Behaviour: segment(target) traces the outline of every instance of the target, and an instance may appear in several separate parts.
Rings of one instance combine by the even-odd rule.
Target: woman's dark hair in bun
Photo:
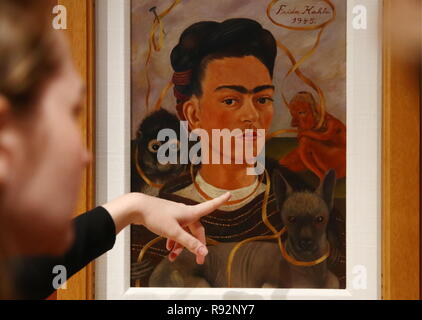
[[[267,68],[272,78],[277,49],[276,42],[272,34],[267,30],[262,28],[261,24],[253,20],[244,18],[228,19],[222,22],[206,21],[196,23],[185,29],[180,38],[179,42],[171,52],[171,63],[175,73],[173,80],[175,87],[175,94],[178,105],[182,104],[193,95],[202,96],[201,82],[203,78],[206,67],[212,60],[228,57],[236,57],[253,56],[260,60]]]

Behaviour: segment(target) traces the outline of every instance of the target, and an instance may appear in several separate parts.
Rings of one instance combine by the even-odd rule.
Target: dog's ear
[[[334,191],[336,184],[336,174],[334,169],[329,169],[331,170],[327,171],[320,185],[316,191],[316,192],[326,203],[329,210],[331,211],[333,207]]]
[[[281,211],[282,206],[284,202],[293,191],[291,187],[287,182],[279,170],[275,169],[272,175],[272,179],[271,180],[274,193],[276,198],[276,202],[278,211]]]

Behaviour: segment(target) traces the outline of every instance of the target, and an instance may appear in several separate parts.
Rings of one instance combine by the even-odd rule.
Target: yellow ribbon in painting
[[[262,220],[267,227],[275,234],[271,236],[261,236],[249,238],[238,243],[232,250],[229,256],[227,267],[228,282],[230,285],[231,268],[234,256],[237,250],[243,245],[248,242],[256,240],[271,239],[275,239],[281,236],[284,229],[282,231],[278,232],[274,226],[269,222],[267,215],[267,207],[271,185],[270,177],[266,169],[265,171],[266,187],[262,208]],[[161,237],[157,237],[151,241],[146,244],[141,251],[138,257],[138,263],[141,263],[146,252],[151,246],[155,244],[163,238]],[[220,243],[213,239],[207,237],[207,243],[211,245],[216,245]],[[136,280],[136,286],[139,287],[140,285],[140,280]]]
[[[139,265],[141,263],[146,252],[149,248],[161,240],[165,238],[162,237],[159,237],[155,238],[151,241],[146,244],[142,249],[138,257],[138,259],[137,261]],[[141,283],[140,280],[136,280],[135,283],[136,287],[141,287]]]
[[[152,246],[161,240],[165,239],[162,237],[156,237],[145,245],[141,251],[138,257],[137,263],[141,263],[144,256],[147,250]]]
[[[171,80],[161,92],[159,97],[155,105],[154,110],[156,111],[160,110],[164,99],[166,96],[169,90],[174,86],[172,81]]]
[[[331,251],[329,242],[327,242],[328,247],[326,253],[319,258],[315,260],[311,261],[300,261],[294,258],[288,254],[286,249],[285,246],[281,240],[281,236],[278,239],[278,244],[282,254],[283,258],[291,264],[297,266],[305,267],[309,267],[317,265],[325,261],[330,255]]]
[[[307,31],[320,29],[314,45],[298,62],[288,48],[279,41],[277,41],[277,46],[286,53],[290,60],[292,65],[291,69],[286,74],[284,79],[294,72],[302,81],[313,89],[318,93],[320,99],[320,103],[318,107],[320,118],[317,128],[321,127],[324,121],[325,115],[325,96],[323,92],[312,80],[308,78],[300,71],[299,67],[314,54],[320,43],[321,37],[326,26],[335,20],[336,12],[335,7],[330,0],[321,0],[328,4],[333,10],[333,16],[327,21],[320,25],[303,27],[293,27],[280,24],[271,17],[270,12],[275,3],[280,0],[272,0],[267,9],[267,17],[276,25],[291,30]],[[234,257],[238,249],[248,242],[272,239],[278,239],[278,244],[283,257],[291,264],[299,266],[312,266],[320,263],[326,260],[330,254],[330,249],[321,257],[313,261],[305,262],[296,260],[288,254],[281,240],[281,236],[286,232],[286,227],[278,232],[270,223],[267,216],[267,207],[270,189],[270,179],[267,171],[265,171],[267,180],[262,209],[262,219],[264,223],[273,233],[273,235],[252,237],[239,242],[232,250],[229,256],[227,266],[227,276],[228,286],[231,287],[231,271]],[[151,58],[153,47],[155,51],[160,51],[164,42],[164,28],[161,20],[166,15],[182,0],[175,0],[169,8],[159,15],[159,19],[155,20],[150,34],[149,49],[146,64],[147,67]],[[165,96],[172,85],[171,81],[162,91],[154,109],[159,109]],[[142,250],[138,258],[138,262],[141,262],[145,253],[148,249],[162,238],[158,237],[148,243]],[[286,133],[296,133],[298,130],[282,129],[267,135],[267,139]],[[149,106],[150,84],[148,70],[147,71],[147,90],[146,105]],[[155,34],[158,27],[160,29],[159,42],[157,45],[155,38]],[[216,245],[218,242],[207,237],[207,242],[212,242],[209,244]],[[282,95],[284,103],[288,106],[288,102],[283,93]]]
[[[278,22],[271,17],[271,10],[273,7],[279,0],[272,0],[267,7],[267,16],[273,24],[289,30],[302,31],[320,30],[317,36],[316,42],[310,50],[297,62],[290,50],[279,41],[277,41],[277,46],[284,51],[289,58],[292,64],[292,66],[284,78],[284,80],[291,74],[295,72],[300,79],[318,93],[320,100],[318,107],[318,111],[320,118],[316,129],[318,129],[324,124],[326,110],[325,101],[325,96],[321,89],[311,80],[303,75],[298,68],[314,54],[318,47],[324,30],[331,23],[336,19],[336,9],[330,0],[321,0],[329,5],[333,13],[331,18],[323,23],[318,25],[300,26],[288,26]],[[282,94],[283,101],[288,106],[287,98]]]
[[[294,129],[282,129],[274,132],[270,133],[266,135],[266,140],[270,140],[272,138],[282,134],[289,133],[297,133],[298,131]]]
[[[244,245],[250,242],[254,241],[258,241],[276,239],[278,240],[278,244],[282,255],[286,261],[293,265],[297,266],[308,267],[316,265],[321,263],[329,257],[330,253],[330,247],[328,242],[328,249],[326,253],[321,257],[315,260],[311,261],[300,261],[290,256],[287,252],[284,245],[281,240],[282,235],[286,233],[287,229],[286,227],[279,231],[269,222],[267,214],[267,208],[270,190],[271,186],[271,182],[267,171],[265,171],[266,179],[266,188],[262,208],[262,220],[267,227],[273,232],[273,235],[257,236],[249,238],[239,242],[235,246],[231,251],[228,258],[226,271],[227,277],[227,281],[228,287],[231,287],[232,273],[232,267],[235,255],[238,250]]]
[[[309,267],[317,265],[325,261],[330,255],[330,245],[328,242],[328,247],[326,253],[320,257],[314,260],[310,261],[300,261],[294,258],[288,254],[284,244],[280,238],[286,233],[286,226],[282,230],[273,235],[263,236],[258,236],[247,239],[238,243],[232,250],[230,254],[228,259],[227,270],[227,284],[230,289],[232,281],[232,266],[235,255],[238,250],[241,247],[246,244],[253,241],[259,241],[266,240],[277,239],[279,248],[284,259],[291,264],[296,266],[305,267]]]
[[[275,227],[269,222],[267,214],[267,208],[270,191],[271,187],[271,183],[269,175],[266,169],[265,171],[266,183],[266,190],[265,188],[263,203],[261,211],[261,217],[263,222],[273,233],[273,235],[267,236],[257,236],[249,238],[239,242],[230,252],[227,264],[227,281],[229,288],[231,283],[231,272],[233,260],[236,253],[239,248],[245,244],[252,241],[256,241],[268,239],[275,239],[279,236],[281,236],[281,233],[277,231]]]
[[[278,239],[278,243],[281,253],[285,260],[294,265],[299,266],[313,266],[321,263],[329,257],[330,253],[330,246],[326,253],[321,257],[313,261],[299,261],[289,255],[288,254],[281,240],[282,235],[287,231],[285,226],[281,231],[277,231],[273,225],[269,222],[267,214],[267,207],[271,185],[269,175],[267,171],[265,171],[266,183],[266,189],[265,191],[262,209],[262,220],[267,227],[273,232],[273,235],[259,236],[252,237],[239,242],[231,251],[229,255],[226,269],[227,275],[227,281],[228,287],[231,287],[231,272],[234,259],[236,252],[244,245],[250,242],[255,241]],[[165,238],[161,237],[157,237],[146,244],[142,249],[138,257],[137,263],[141,263],[147,250],[152,246]],[[217,245],[220,243],[213,239],[207,237],[207,243],[210,245]],[[141,286],[140,280],[136,280],[136,286],[139,287]]]
[[[270,192],[271,186],[271,181],[267,170],[265,170],[266,184],[266,189],[264,195],[263,204],[261,214],[262,220],[267,227],[274,233],[272,234],[277,234],[277,231],[275,227],[269,222],[267,214],[267,206]]]
[[[282,229],[281,231],[276,234],[272,235],[264,236],[257,236],[246,239],[236,244],[236,245],[232,250],[230,253],[228,260],[227,267],[227,284],[229,288],[231,287],[232,277],[231,279],[232,271],[232,266],[234,259],[235,255],[239,248],[248,243],[254,241],[259,241],[279,238],[285,231],[285,229]]]
[[[148,249],[154,245],[155,244],[164,239],[163,237],[156,237],[145,245],[140,252],[140,253],[138,256],[137,263],[140,265]],[[207,244],[210,245],[217,245],[220,243],[219,242],[213,239],[207,237],[206,240]],[[135,287],[141,287],[141,283],[140,280],[136,280],[135,283]]]
[[[148,67],[151,60],[153,51],[158,52],[161,50],[164,45],[164,36],[165,38],[163,20],[182,0],[174,0],[170,6],[161,13],[157,15],[153,22],[149,36],[148,45],[148,51],[146,60],[145,64],[145,68],[147,84],[147,90],[145,103],[147,108],[149,108],[149,101],[151,90],[151,83],[150,81]],[[158,44],[156,40],[157,36],[156,34],[158,30]]]
[[[324,121],[325,117],[325,96],[323,92],[313,81],[308,78],[297,68],[295,72],[300,79],[309,86],[315,90],[318,94],[320,98],[320,104],[317,110],[320,116],[320,118],[319,122],[317,126],[317,129],[321,127]],[[281,42],[277,41],[277,46],[283,50],[287,55],[291,61],[294,66],[296,64],[296,60],[287,48]],[[285,94],[282,94],[283,100],[287,107],[288,106],[288,102],[284,95]]]

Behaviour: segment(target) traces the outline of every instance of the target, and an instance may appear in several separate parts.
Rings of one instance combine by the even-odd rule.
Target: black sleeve
[[[55,290],[53,286],[53,279],[58,275],[53,273],[53,268],[60,265],[65,267],[68,279],[83,268],[90,262],[109,250],[114,246],[116,235],[115,225],[113,220],[107,210],[102,207],[98,207],[74,219],[74,225],[75,239],[73,244],[69,250],[62,256],[58,257],[51,257],[47,256],[39,257],[30,257],[20,258],[12,264],[13,268],[12,272],[15,276],[15,286],[17,295],[21,299],[44,299],[51,295]]]

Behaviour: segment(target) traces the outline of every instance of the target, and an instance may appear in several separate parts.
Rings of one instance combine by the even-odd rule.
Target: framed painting
[[[382,38],[381,25],[387,7],[391,15],[394,1],[356,1],[352,0],[252,1],[239,5],[234,1],[168,1],[108,0],[97,3],[97,121],[96,202],[100,204],[123,193],[139,191],[190,204],[203,201],[223,190],[242,190],[221,214],[204,222],[210,247],[223,258],[216,270],[207,270],[192,286],[191,274],[176,274],[189,269],[189,258],[171,278],[160,275],[160,270],[167,270],[165,240],[156,238],[140,227],[127,228],[118,237],[114,248],[96,262],[95,283],[96,299],[378,299],[420,295],[413,282],[406,278],[401,291],[397,284],[403,277],[397,267],[397,258],[401,254],[394,242],[396,234],[390,230],[392,222],[403,232],[409,225],[398,218],[394,207],[395,191],[388,179],[397,176],[398,163],[384,145],[396,145],[394,138],[387,139],[391,124],[398,123],[391,104],[382,118],[383,97],[394,94],[391,84],[391,61],[384,57],[394,57],[393,39]],[[224,126],[245,129],[265,129],[264,158],[265,170],[256,175],[234,175],[220,163],[209,171],[204,164],[196,165],[190,157],[186,163],[161,164],[157,161],[158,149],[165,144],[178,155],[182,151],[182,132],[194,131],[195,127],[207,130],[220,129]],[[296,213],[306,200],[291,201],[289,214],[279,217],[286,201],[294,196],[311,197],[321,190],[329,190],[329,197],[318,194],[324,201],[316,206],[332,209],[329,215],[315,214],[310,232],[322,227],[322,242],[317,254],[306,257],[307,247],[313,247],[312,239],[299,239],[297,251],[287,245],[294,234],[292,225],[305,223]],[[268,253],[280,260],[281,276],[256,282],[265,267],[265,257],[253,259],[252,283],[236,276],[236,268],[245,268],[240,261],[247,250]],[[420,247],[414,245],[415,236],[419,239],[420,217],[414,194],[420,189],[415,181],[406,179],[412,186],[406,205],[413,205],[412,234],[404,236],[408,250],[413,250],[409,276],[420,278]],[[162,128],[175,128],[176,139],[158,139],[157,134]],[[249,98],[251,108],[248,112],[235,114],[236,104]],[[317,270],[312,276],[291,276],[294,269]],[[195,118],[195,110],[203,110],[209,105],[208,117],[202,113],[202,122]],[[207,103],[206,97],[216,90],[222,99]],[[241,226],[242,216],[260,217]],[[414,138],[419,131],[419,123],[407,132]],[[214,106],[218,103],[229,110],[226,114]],[[409,82],[420,80],[407,74]],[[331,137],[327,134],[332,125],[335,129]],[[201,136],[201,158],[205,139]],[[300,193],[302,183],[309,191]],[[267,119],[262,124],[252,117]],[[414,103],[418,96],[406,97]],[[312,150],[311,156],[302,150]],[[214,76],[208,71],[214,67]],[[312,140],[310,145],[302,142]]]
[[[156,1],[135,1],[131,4],[131,190],[191,205],[203,202],[231,190],[232,198],[226,206],[201,219],[212,254],[208,260],[211,265],[213,255],[221,263],[220,267],[208,265],[196,266],[193,255],[186,254],[176,263],[166,262],[167,251],[164,239],[157,237],[142,226],[131,226],[131,287],[207,286],[212,287],[260,287],[264,285],[291,287],[345,288],[346,249],[345,245],[346,195],[346,1],[303,2],[291,1],[249,2],[239,6],[237,1],[211,4],[189,1],[174,1],[159,15]],[[306,217],[297,212],[308,200],[297,200],[290,213],[279,213],[287,196],[283,190],[293,188],[292,196],[307,197],[325,183],[331,189],[328,202],[309,210]],[[307,271],[321,269],[321,279],[309,277],[306,284],[292,276],[260,282],[272,262],[264,260],[278,254],[282,256],[279,268],[290,270],[291,265]],[[252,141],[252,153],[261,166],[252,175],[248,171],[252,168],[246,157],[232,158],[242,153],[236,148],[239,141],[243,152]],[[228,130],[233,137],[238,130],[243,138],[231,139],[230,154],[224,154],[224,145],[232,137],[224,137],[223,130]],[[236,279],[246,265],[255,270],[245,279]],[[264,255],[243,261],[249,249]],[[262,143],[246,137],[248,129],[262,139]],[[169,159],[174,148],[176,161],[163,161],[167,152]],[[192,275],[198,273],[209,274],[206,278]],[[151,13],[152,22],[145,17],[145,13]],[[173,130],[173,135],[167,135],[166,130]],[[331,210],[330,215],[321,213],[326,210]]]

